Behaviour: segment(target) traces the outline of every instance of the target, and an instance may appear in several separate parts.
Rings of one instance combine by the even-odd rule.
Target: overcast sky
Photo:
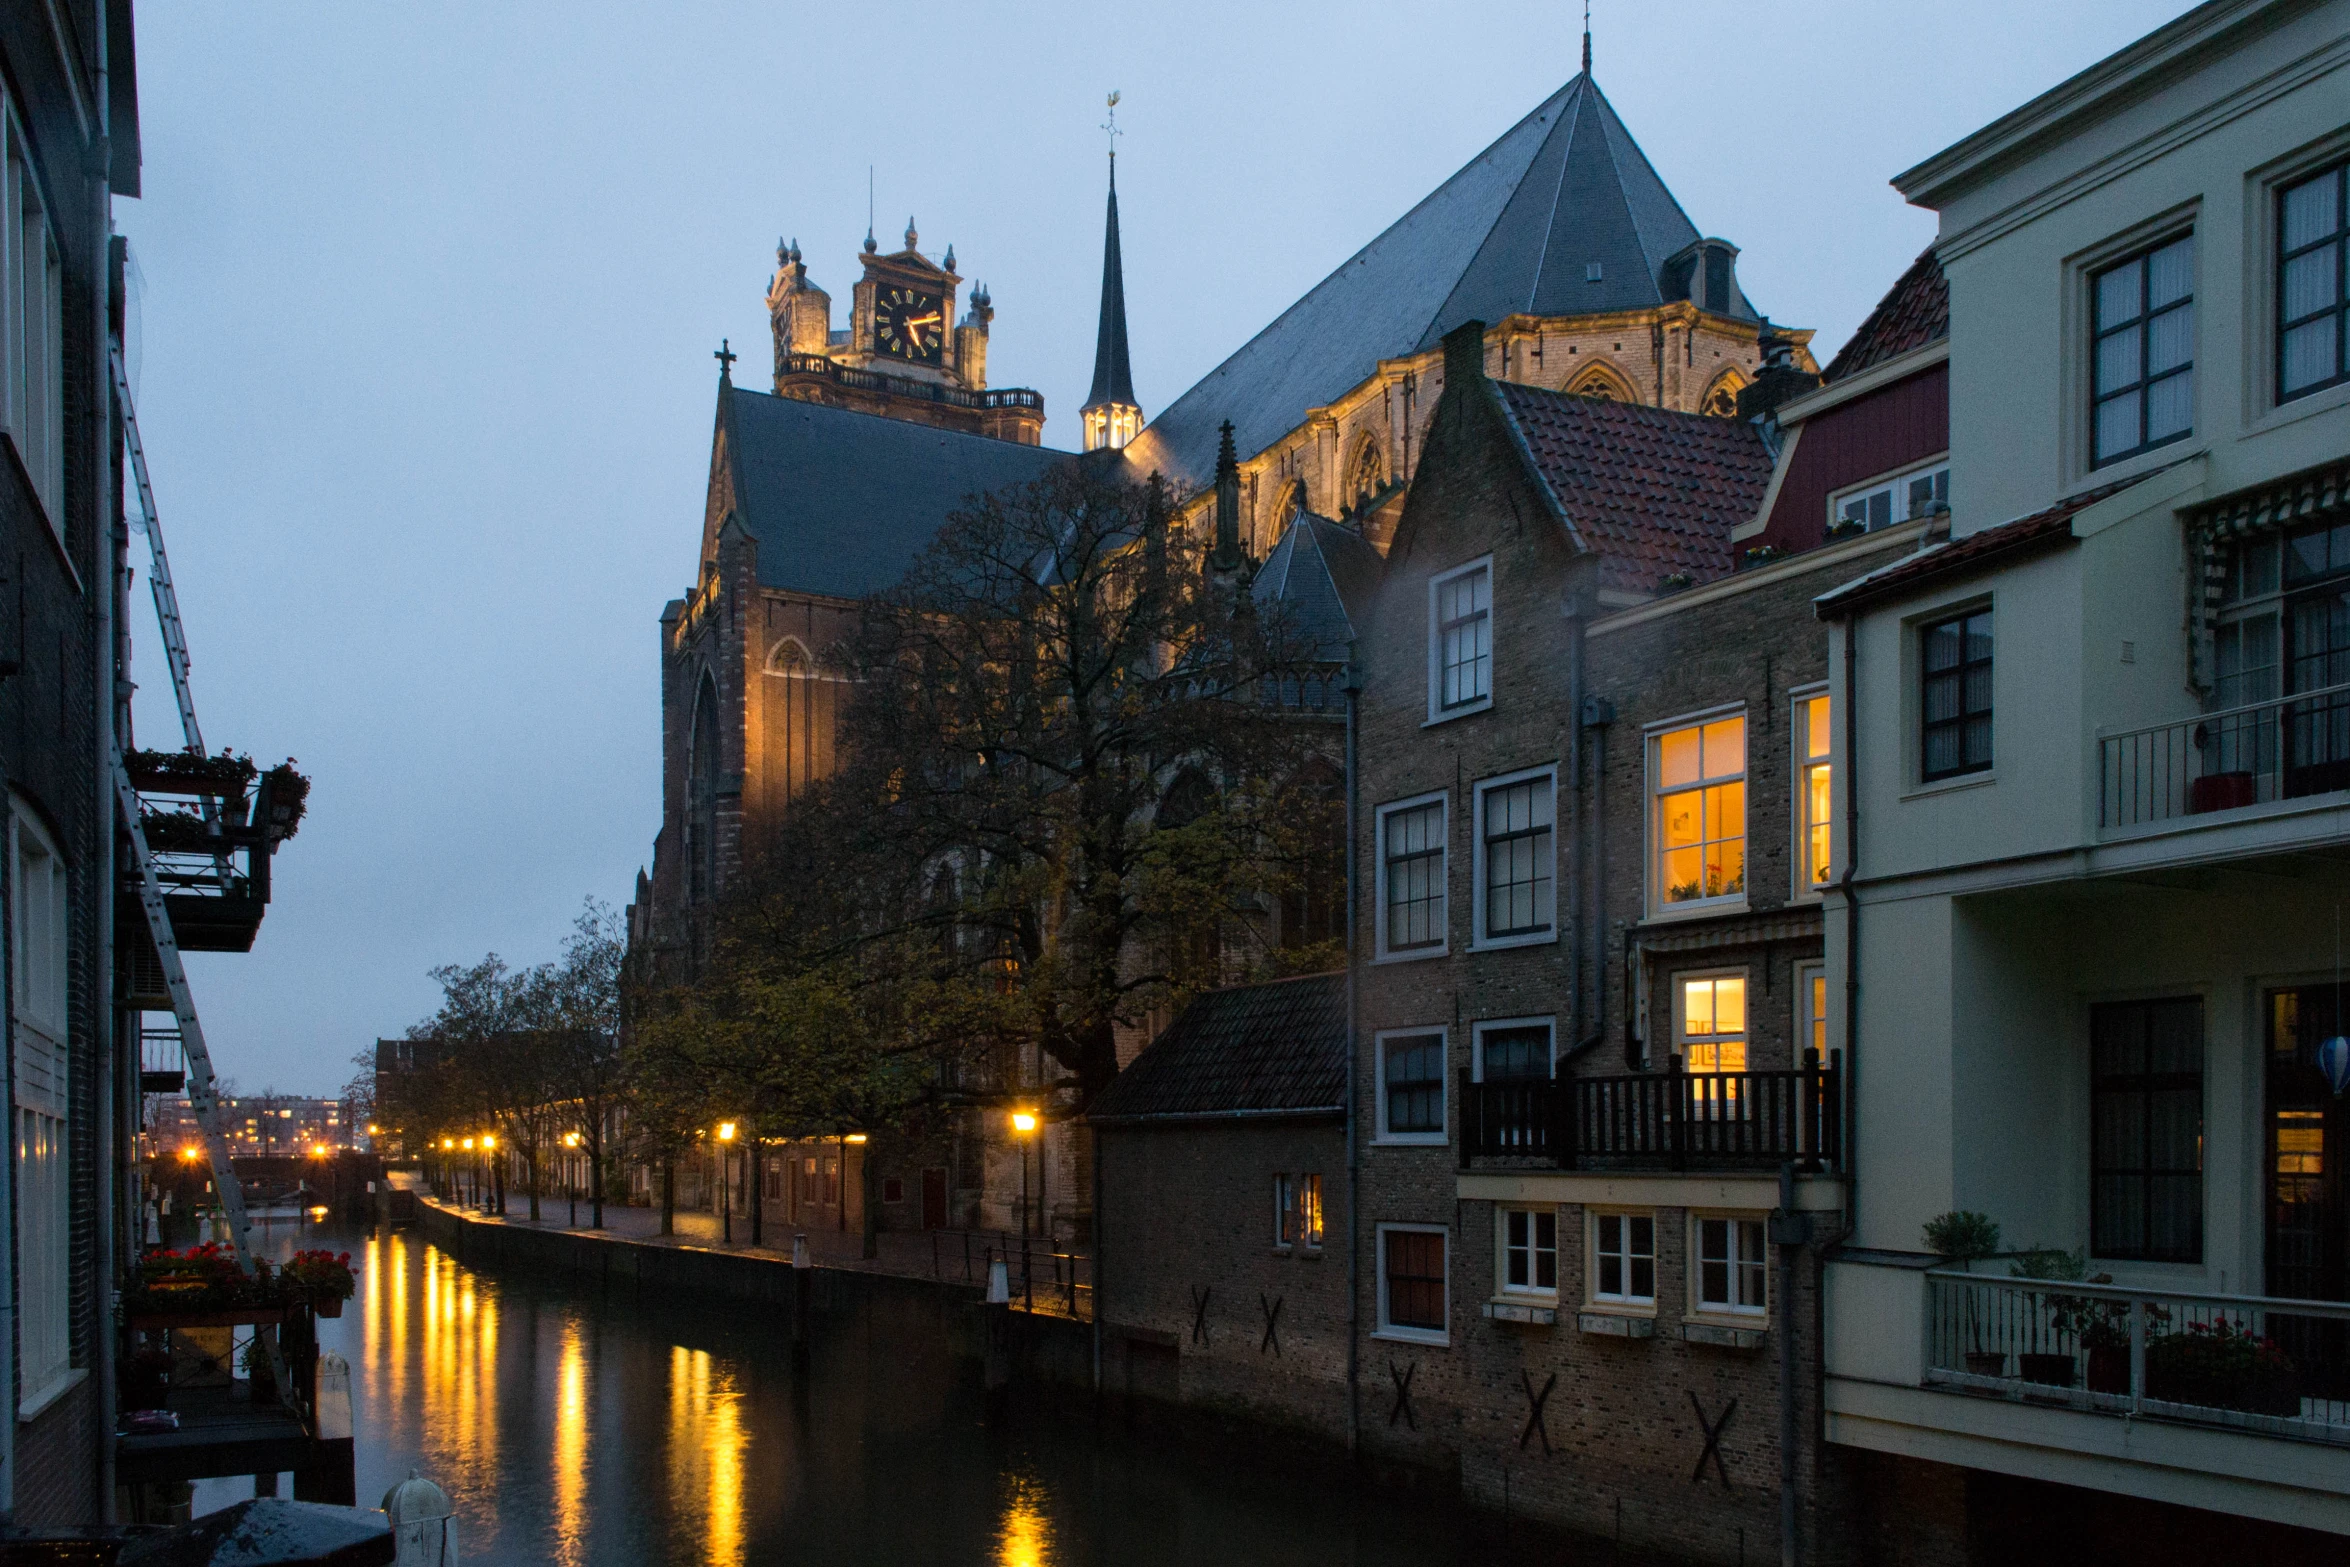
[[[246,1089],[333,1092],[355,1051],[432,1010],[431,966],[496,951],[519,963],[551,957],[583,897],[625,904],[658,824],[658,614],[694,577],[720,338],[730,338],[759,385],[770,354],[762,299],[778,237],[796,237],[844,326],[873,167],[879,238],[893,249],[907,219],[996,298],[990,381],[1044,392],[1047,445],[1071,446],[1091,371],[1101,240],[1103,95],[1122,89],[1120,177],[1135,386],[1153,414],[1575,72],[1580,10],[1557,0],[1436,0],[1339,6],[1196,0],[1181,6],[808,4],[149,3],[138,11],[145,198],[116,205],[144,275],[137,399],[186,619],[206,740],[271,761],[292,754],[316,780],[308,823],[278,857],[275,902],[252,955],[194,958],[198,1002],[220,1067]],[[2179,0],[1983,0],[1966,7],[1859,0],[1598,0],[1595,76],[1699,229],[1740,244],[1743,287],[1777,321],[1816,328],[1823,361],[1934,232],[1886,179],[2185,9]],[[147,744],[177,744],[167,678],[142,614],[137,723]]]

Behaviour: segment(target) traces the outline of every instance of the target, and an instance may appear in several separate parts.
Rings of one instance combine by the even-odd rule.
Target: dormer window
[[[1939,460],[1928,466],[1892,477],[1873,480],[1854,489],[1837,493],[1830,501],[1830,529],[1839,534],[1880,529],[1923,517],[1949,506],[1949,470],[1947,460]]]
[[[1490,707],[1492,674],[1491,565],[1490,557],[1434,578],[1430,588],[1430,683],[1429,720],[1433,722]]]

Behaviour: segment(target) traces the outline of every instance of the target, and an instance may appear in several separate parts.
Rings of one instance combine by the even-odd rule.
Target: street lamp
[[[567,1153],[565,1161],[566,1181],[570,1207],[570,1227],[577,1228],[577,1192],[576,1169],[573,1156]],[[579,1133],[575,1131],[565,1134],[564,1145],[567,1150],[576,1150],[580,1141]]]
[[[481,1138],[481,1146],[484,1152],[482,1178],[488,1181],[489,1195],[484,1198],[485,1212],[489,1201],[499,1201],[501,1214],[504,1210],[501,1198],[502,1190],[495,1159],[491,1156],[497,1145],[497,1140],[493,1134],[485,1132]]]
[[[720,1187],[723,1237],[726,1244],[731,1244],[731,1176],[729,1166],[729,1148],[736,1135],[736,1123],[726,1120],[717,1127],[717,1137],[721,1146],[718,1156],[718,1171]]]
[[[1037,1115],[1027,1111],[1015,1111],[1011,1117],[1011,1128],[1020,1141],[1022,1186],[1021,1201],[1021,1226],[1023,1249],[1023,1293],[1032,1298],[1030,1250],[1030,1212],[1028,1154],[1039,1124]]]

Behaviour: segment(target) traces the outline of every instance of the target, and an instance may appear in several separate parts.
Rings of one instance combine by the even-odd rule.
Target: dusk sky
[[[185,616],[206,740],[271,762],[292,754],[315,781],[309,822],[277,858],[275,901],[253,954],[190,960],[214,1058],[241,1088],[326,1094],[349,1078],[351,1054],[433,1009],[432,966],[495,951],[520,964],[552,957],[583,897],[625,905],[658,826],[658,614],[695,573],[720,338],[741,352],[744,384],[765,386],[770,350],[763,300],[778,237],[796,237],[844,326],[873,174],[878,238],[895,250],[907,220],[996,299],[989,381],[1043,391],[1047,445],[1073,447],[1091,368],[1100,267],[1105,93],[1121,89],[1119,177],[1136,390],[1153,414],[1576,72],[1580,9],[1553,0],[1169,7],[732,4],[167,4],[138,13],[145,198],[116,205],[143,276],[135,393]],[[1734,241],[1746,293],[1779,323],[1813,328],[1823,362],[1934,233],[1886,179],[2185,10],[2182,0],[1988,0],[1966,8],[1847,0],[1622,5],[1595,5],[1596,78],[1700,231]],[[178,736],[135,538],[139,738],[172,747]]]

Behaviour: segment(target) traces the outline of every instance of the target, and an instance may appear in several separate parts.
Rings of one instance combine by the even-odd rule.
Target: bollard
[[[318,1458],[308,1467],[295,1471],[295,1499],[350,1507],[356,1505],[353,1418],[348,1361],[338,1353],[328,1352],[318,1355],[315,1372],[314,1435]]]
[[[455,1567],[459,1557],[452,1505],[443,1490],[411,1469],[409,1478],[391,1488],[385,1495],[381,1508],[392,1528],[396,1551],[392,1567]]]

